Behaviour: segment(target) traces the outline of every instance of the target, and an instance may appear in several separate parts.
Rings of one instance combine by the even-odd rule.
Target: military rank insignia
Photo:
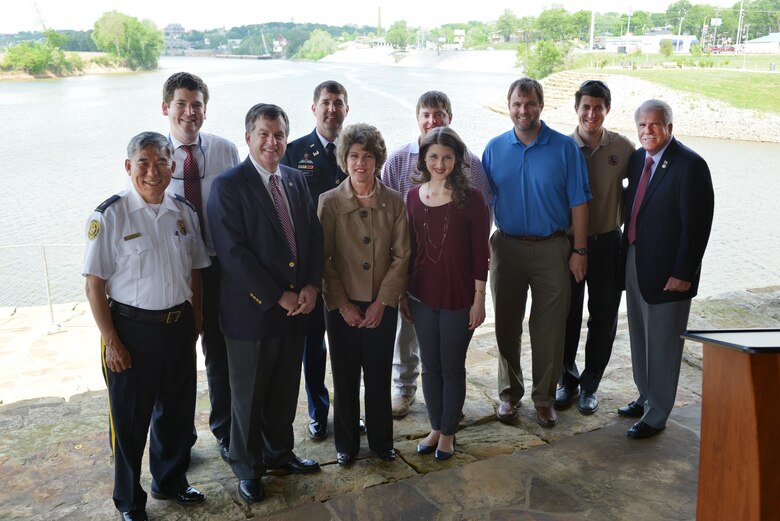
[[[99,234],[101,230],[101,226],[98,220],[92,220],[89,225],[88,230],[88,239],[91,241],[95,239]]]

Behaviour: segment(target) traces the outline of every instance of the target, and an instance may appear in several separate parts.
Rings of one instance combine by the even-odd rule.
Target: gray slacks
[[[676,395],[681,363],[684,341],[681,337],[687,326],[691,303],[691,299],[660,304],[648,304],[642,297],[637,278],[634,246],[629,246],[627,254],[626,277],[626,297],[634,381],[639,393],[637,404],[644,404],[644,414],[641,420],[654,428],[663,428],[673,407]]]

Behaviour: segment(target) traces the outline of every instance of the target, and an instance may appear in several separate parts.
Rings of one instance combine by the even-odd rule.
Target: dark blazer
[[[282,164],[298,169],[304,175],[312,200],[312,204],[316,208],[320,194],[337,187],[347,177],[338,166],[328,161],[326,152],[315,130],[309,134],[301,137],[288,144],[285,154],[281,161]]]
[[[298,292],[307,284],[321,289],[323,262],[322,231],[303,176],[296,170],[280,165],[281,176],[289,203],[297,241],[297,262],[294,262],[271,197],[252,161],[248,157],[244,162],[218,176],[213,183],[207,207],[214,246],[221,265],[220,322],[226,337],[238,340],[258,340],[282,336],[289,330],[291,321],[304,328],[308,326],[308,316],[286,317],[286,311],[276,303],[286,289]]]
[[[708,165],[701,156],[672,137],[646,190],[643,202],[636,219],[636,232],[635,251],[638,282],[643,299],[650,304],[656,304],[691,299],[697,294],[702,260],[710,234],[714,208],[714,194]],[[626,231],[629,225],[634,200],[647,153],[640,147],[631,157],[628,168],[629,181],[625,202]],[[662,290],[670,276],[692,283],[688,292],[671,292]],[[627,252],[627,233],[623,233],[623,251]]]

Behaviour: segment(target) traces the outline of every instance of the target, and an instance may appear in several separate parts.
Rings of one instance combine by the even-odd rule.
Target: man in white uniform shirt
[[[201,269],[210,265],[194,208],[182,198],[164,193],[176,164],[172,161],[172,148],[164,135],[144,131],[129,142],[125,168],[131,180],[129,189],[102,202],[88,220],[86,252],[83,274],[86,278],[86,292],[94,318],[100,331],[104,374],[107,382],[110,412],[110,435],[115,465],[113,500],[125,520],[146,520],[146,493],[140,483],[142,458],[151,423],[149,459],[152,478],[151,493],[157,499],[172,499],[185,506],[200,503],[206,498],[189,484],[185,474],[189,462],[196,393],[195,343],[201,322]]]
[[[226,345],[218,320],[218,309],[220,270],[212,240],[205,208],[214,178],[239,163],[237,148],[230,140],[200,131],[206,118],[209,91],[207,85],[198,76],[185,72],[180,72],[168,77],[163,88],[162,112],[169,120],[169,138],[174,149],[175,169],[167,192],[182,196],[195,206],[199,218],[202,235],[212,262],[211,266],[203,270],[203,326],[200,332],[202,349],[205,359],[211,409],[209,419],[209,426],[219,445],[221,457],[227,462],[229,449],[231,418],[231,402]],[[196,441],[194,434],[190,441]]]

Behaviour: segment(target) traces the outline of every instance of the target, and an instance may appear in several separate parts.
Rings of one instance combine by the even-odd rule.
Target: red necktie
[[[279,175],[270,175],[269,186],[273,201],[275,207],[284,233],[291,251],[294,260],[297,260],[297,248],[295,238],[294,230],[290,215],[287,208],[287,204],[284,196],[281,192],[278,182]]]
[[[203,231],[203,222],[202,199],[200,174],[197,163],[191,149],[196,145],[182,145],[181,148],[185,151],[186,156],[184,161],[183,172],[184,195],[186,200],[193,204],[196,210],[199,220],[201,231]]]
[[[651,176],[653,161],[652,157],[648,156],[646,159],[644,167],[637,190],[632,208],[627,234],[629,243],[634,244],[636,237],[636,219],[644,197]]]

